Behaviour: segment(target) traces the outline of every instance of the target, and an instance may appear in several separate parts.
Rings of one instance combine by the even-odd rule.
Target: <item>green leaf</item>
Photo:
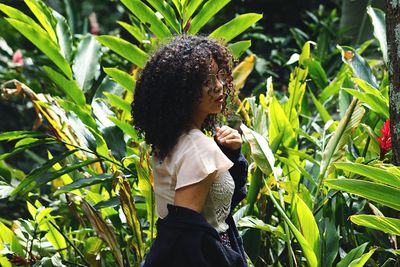
[[[96,40],[94,36],[90,34],[88,34],[82,38],[78,45],[77,52],[72,66],[74,73],[75,79],[80,87],[84,92],[88,92],[90,90],[93,83],[100,75],[100,59],[102,54],[100,44]]]
[[[328,80],[327,75],[320,62],[312,58],[305,60],[305,64],[308,68],[310,76],[315,83],[319,89],[324,89],[327,85],[328,87]]]
[[[188,33],[191,34],[197,34],[202,27],[213,17],[227,4],[231,1],[229,0],[208,0],[202,7],[201,9],[193,19],[191,22],[190,28],[188,29]]]
[[[242,41],[239,41],[235,43],[228,45],[228,48],[232,53],[235,58],[239,58],[249,47],[250,49],[251,44],[251,40],[246,40]]]
[[[18,194],[24,195],[53,180],[63,175],[71,172],[75,170],[94,163],[100,161],[100,159],[91,159],[85,161],[74,164],[56,171],[45,173],[48,169],[46,169],[46,165],[30,175],[29,175],[16,187],[12,193],[12,197]],[[41,176],[38,175],[40,172]]]
[[[283,135],[281,144],[286,147],[294,147],[296,144],[296,135],[290,122],[287,116],[289,114],[285,112],[281,105],[275,97],[272,97],[270,103],[268,115],[269,119],[269,136],[270,140],[275,140],[279,135]]]
[[[27,149],[38,146],[42,145],[46,145],[59,143],[60,142],[52,138],[47,138],[45,139],[39,139],[39,140],[35,142],[31,142],[25,145],[22,145],[12,150],[11,152],[0,154],[0,160],[3,160],[8,158]]]
[[[131,35],[141,43],[143,43],[143,41],[148,39],[142,31],[142,30],[135,25],[131,25],[122,21],[118,21],[116,22],[131,34]]]
[[[96,232],[99,237],[108,245],[117,261],[119,266],[122,267],[124,266],[122,252],[120,246],[118,242],[115,234],[115,230],[109,225],[106,222],[101,216],[86,200],[79,196],[71,193],[67,193],[68,200],[80,202],[80,206],[83,211],[85,215],[89,220],[93,228]]]
[[[279,213],[287,224],[299,243],[306,258],[309,265],[309,266],[313,267],[317,267],[318,265],[318,261],[317,257],[314,252],[313,247],[311,247],[315,244],[309,244],[308,242],[298,229],[297,229],[293,223],[286,214],[284,210],[279,204],[278,202],[273,195],[269,187],[267,185],[266,189],[267,188],[269,195],[272,201],[277,209]]]
[[[139,262],[141,262],[144,256],[142,237],[142,231],[137,212],[135,205],[135,202],[133,198],[131,188],[127,180],[120,171],[115,174],[115,181],[113,182],[114,186],[114,190],[119,193],[122,208],[125,215],[128,223],[132,230],[134,234],[135,242],[133,242]]]
[[[67,111],[71,111],[75,113],[79,118],[82,123],[86,125],[88,129],[92,134],[95,138],[96,142],[96,152],[105,157],[105,159],[109,157],[107,144],[98,128],[96,121],[91,113],[91,110],[87,110],[91,107],[87,105],[85,106],[80,106],[72,102],[60,99],[57,100],[63,108]]]
[[[386,23],[385,14],[382,10],[368,6],[367,8],[367,12],[371,20],[373,26],[375,39],[376,38],[378,40],[383,56],[384,61],[387,65],[388,61],[388,50],[387,46],[386,29]]]
[[[185,27],[188,21],[194,13],[203,2],[203,0],[193,0],[189,1],[184,12],[183,24],[184,26]]]
[[[49,38],[46,32],[40,28],[37,24],[27,24],[23,22],[14,19],[6,18],[9,23],[29,40],[51,60],[67,77],[71,79],[72,75],[71,69],[66,59],[64,58],[59,49]]]
[[[321,102],[324,102],[330,97],[337,95],[341,88],[344,80],[345,80],[346,77],[344,76],[339,76],[341,77],[336,77],[329,85],[325,87],[319,95],[319,98]]]
[[[336,179],[334,180],[329,180],[325,181],[325,185],[333,189],[339,190],[354,194],[370,200],[392,208],[400,211],[400,190],[392,187],[376,183],[369,182],[360,180],[350,179]]]
[[[101,175],[91,177],[89,178],[84,178],[76,181],[70,184],[64,186],[58,189],[54,194],[54,196],[56,196],[63,193],[70,192],[77,189],[105,182],[109,180],[114,176],[110,174],[99,174]]]
[[[120,0],[135,16],[139,18],[140,21],[148,27],[151,32],[155,34],[159,38],[165,38],[171,36],[171,32],[169,30],[161,20],[156,16],[155,12],[142,2],[138,0]]]
[[[350,162],[338,162],[333,164],[337,169],[341,169],[350,172],[358,174],[378,183],[384,183],[391,186],[395,187],[400,188],[400,176],[393,173],[392,171],[381,168]]]
[[[354,216],[350,216],[350,220],[354,223],[358,225],[363,226],[381,231],[385,232],[386,233],[395,235],[400,236],[400,219],[384,217],[385,216],[363,215],[352,215]]]
[[[0,10],[4,13],[9,17],[20,21],[31,25],[36,25],[41,29],[42,29],[32,18],[24,14],[24,13],[17,9],[3,4],[0,4]],[[44,35],[48,35],[47,32],[43,31],[46,34]]]
[[[75,80],[71,80],[67,79],[62,75],[57,72],[51,68],[46,66],[43,67],[45,71],[50,78],[58,87],[64,91],[64,92],[68,97],[68,99],[80,106],[85,106],[86,102],[85,96],[81,89]]]
[[[0,141],[11,141],[25,138],[29,137],[33,138],[42,137],[46,136],[44,134],[40,132],[28,131],[9,131],[11,132],[6,132],[0,133]]]
[[[387,103],[381,99],[370,93],[362,92],[352,89],[347,88],[343,88],[344,92],[345,91],[356,98],[361,102],[365,104],[368,108],[377,113],[385,120],[389,118],[389,111]]]
[[[130,103],[123,99],[119,96],[113,94],[107,93],[109,92],[104,92],[104,94],[108,99],[109,104],[110,104],[116,108],[121,109],[125,111],[130,113],[131,111],[131,103]]]
[[[268,176],[272,173],[275,161],[274,156],[270,148],[267,140],[262,136],[256,132],[250,129],[243,124],[242,123],[240,127],[243,133],[245,140],[249,143],[251,151],[251,156],[257,165],[262,171],[264,173]]]
[[[351,262],[361,257],[363,254],[368,244],[368,242],[365,243],[351,250],[337,265],[337,267],[348,267]]]
[[[142,50],[135,45],[133,45],[130,43],[120,38],[113,36],[98,36],[97,39],[100,43],[108,47],[116,53],[120,55],[132,63],[142,68],[144,67],[146,60],[147,62],[148,55]]]
[[[57,21],[56,28],[56,32],[59,46],[62,54],[67,61],[70,62],[72,55],[72,34],[68,23],[66,19],[61,15],[57,12],[53,10],[53,15]]]
[[[253,25],[259,20],[262,18],[262,14],[250,13],[246,13],[248,14],[243,14],[238,16],[230,21],[221,26],[212,32],[209,36],[209,37],[217,39],[222,39],[224,43],[227,43],[244,31],[248,28]]]
[[[181,33],[181,26],[176,17],[175,13],[173,9],[166,1],[160,0],[147,0],[147,2],[161,14],[165,19],[168,24],[169,25],[174,29],[176,33]]]
[[[354,129],[358,127],[365,112],[365,110],[361,107],[359,107],[357,100],[353,100],[348,108],[346,113],[340,122],[334,133],[329,140],[323,152],[320,170],[319,187],[323,182],[331,163],[335,161],[342,156],[342,150],[344,146],[348,141]]]
[[[12,230],[8,228],[1,222],[0,223],[0,244],[5,243],[11,245],[11,250],[21,257],[25,257],[26,254],[25,253],[23,248],[19,243],[18,237],[14,234]]]
[[[316,257],[318,262],[320,261],[320,236],[318,226],[316,222],[312,212],[309,208],[297,194],[295,197],[295,212],[298,219],[301,234],[312,248]]]
[[[110,117],[106,117],[110,120],[119,128],[126,134],[133,138],[134,140],[138,140],[138,136],[136,131],[132,125],[126,122],[120,120],[115,117],[108,116]]]
[[[351,67],[355,76],[363,80],[364,80],[376,88],[379,88],[379,85],[377,83],[375,76],[374,76],[370,67],[364,58],[361,57],[353,48],[346,46],[342,47],[338,45],[337,47],[341,51],[342,57],[342,61]]]
[[[136,81],[133,76],[123,71],[116,68],[104,68],[105,73],[108,75],[115,81],[126,89],[126,90],[131,91],[133,92],[136,84]]]
[[[56,23],[57,23],[55,18],[53,17],[52,12],[42,1],[34,0],[25,0],[25,2],[32,12],[36,17],[40,23],[47,32],[52,41],[57,44],[58,43],[56,34],[54,30]]]
[[[312,100],[315,106],[321,117],[321,118],[325,124],[332,120],[332,119],[329,113],[325,108],[318,100],[314,95],[311,90],[309,92]],[[333,132],[335,128],[333,124],[328,128],[329,132]]]
[[[350,263],[349,267],[363,267],[368,260],[372,255],[375,252],[376,248],[375,248],[373,249],[372,249],[367,253],[363,255],[358,259],[355,260]]]

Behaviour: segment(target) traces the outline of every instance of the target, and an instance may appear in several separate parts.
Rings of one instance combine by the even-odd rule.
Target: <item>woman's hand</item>
[[[216,127],[216,140],[220,145],[224,146],[233,150],[239,149],[241,147],[242,141],[241,137],[238,131],[229,127],[230,126],[223,126],[221,127]]]

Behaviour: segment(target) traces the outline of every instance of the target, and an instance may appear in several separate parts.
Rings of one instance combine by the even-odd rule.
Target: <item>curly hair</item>
[[[132,108],[133,125],[152,148],[152,153],[162,160],[167,156],[177,142],[180,135],[187,130],[193,119],[194,109],[200,100],[202,88],[210,75],[210,65],[212,58],[217,64],[219,70],[223,69],[228,74],[225,83],[224,90],[225,100],[229,95],[232,99],[234,94],[232,72],[232,55],[226,47],[218,41],[202,36],[181,35],[175,37],[160,47],[148,60],[137,81]],[[220,118],[217,114],[209,114],[205,120],[200,130],[215,131],[215,127]],[[222,114],[227,114],[226,101],[223,102]]]

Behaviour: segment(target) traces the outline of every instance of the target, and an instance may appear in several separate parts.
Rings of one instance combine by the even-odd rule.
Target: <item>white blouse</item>
[[[215,178],[210,188],[202,214],[208,222],[219,232],[223,232],[227,230],[228,226],[225,221],[229,214],[232,197],[234,190],[234,181],[228,170],[234,165],[225,155],[218,146],[213,139],[208,137],[198,129],[192,129],[187,133],[183,133],[179,138],[177,143],[164,161],[160,162],[157,157],[153,156],[151,160],[154,177],[154,188],[156,200],[157,213],[159,217],[163,218],[168,215],[167,204],[174,204],[175,190],[185,186],[197,183],[204,179],[210,174],[216,172]]]

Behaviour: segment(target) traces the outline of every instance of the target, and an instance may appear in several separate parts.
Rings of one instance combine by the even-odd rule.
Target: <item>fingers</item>
[[[232,149],[236,149],[241,147],[242,141],[240,133],[238,131],[227,126],[223,126],[221,127],[216,127],[216,136],[217,140],[221,145],[225,145]]]

